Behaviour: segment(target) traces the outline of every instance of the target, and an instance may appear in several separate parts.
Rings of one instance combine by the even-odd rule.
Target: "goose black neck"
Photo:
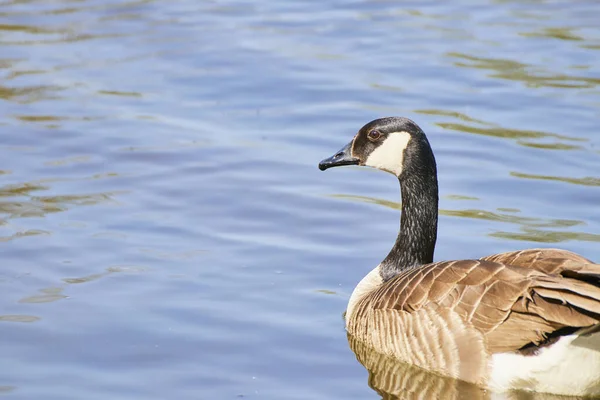
[[[437,235],[438,209],[438,191],[437,174],[435,162],[432,153],[428,163],[404,172],[399,179],[401,188],[402,208],[400,230],[394,246],[380,266],[380,274],[385,282],[403,271],[433,262],[434,251]]]

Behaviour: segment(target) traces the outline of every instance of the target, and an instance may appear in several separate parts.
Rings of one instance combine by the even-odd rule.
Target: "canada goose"
[[[600,266],[572,252],[555,249],[533,249],[493,255],[476,260],[432,262],[437,233],[438,190],[435,158],[425,134],[416,123],[406,118],[392,117],[372,121],[361,128],[351,142],[333,156],[318,163],[321,170],[344,165],[365,165],[393,173],[400,181],[402,201],[401,227],[394,246],[382,262],[361,280],[351,295],[346,312],[346,328],[349,334],[377,351],[430,371],[476,384],[495,391],[518,389],[567,395],[600,395]]]

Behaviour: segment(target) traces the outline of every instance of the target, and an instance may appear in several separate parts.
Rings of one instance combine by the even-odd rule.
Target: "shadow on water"
[[[505,393],[495,394],[469,383],[431,373],[419,368],[402,362],[374,351],[348,334],[348,342],[357,359],[367,370],[369,374],[368,383],[370,387],[386,400],[412,399],[416,398],[425,399],[452,400],[490,400],[495,399],[518,400],[577,400],[582,398],[516,391]]]
[[[455,210],[448,210],[440,209],[439,213],[444,216],[484,220],[491,221],[514,224],[519,226],[521,232],[516,232],[496,231],[488,234],[490,236],[504,239],[545,243],[557,243],[572,240],[576,240],[594,242],[600,242],[600,234],[596,234],[581,232],[548,230],[542,228],[567,228],[578,226],[585,225],[584,221],[565,219],[546,219],[520,216],[514,214],[520,210],[508,209],[499,209],[492,211],[475,209]],[[338,194],[334,194],[332,197],[375,204],[398,210],[401,210],[401,203],[365,196]]]

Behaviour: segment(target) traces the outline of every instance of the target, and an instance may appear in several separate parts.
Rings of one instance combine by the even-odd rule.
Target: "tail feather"
[[[586,327],[600,323],[600,286],[577,279],[552,276],[538,278],[533,287],[532,301],[527,307],[530,312],[534,312],[546,319],[555,323],[562,327]]]
[[[593,325],[597,323],[599,318],[594,317],[576,307],[571,306],[572,302],[568,302],[562,299],[557,303],[555,293],[538,293],[532,297],[533,301],[528,306],[528,312],[532,312],[538,315],[547,321],[553,322],[556,328],[569,327],[581,327]]]
[[[561,272],[562,276],[580,281],[585,282],[592,285],[600,287],[600,264],[580,264],[570,269],[568,269]]]

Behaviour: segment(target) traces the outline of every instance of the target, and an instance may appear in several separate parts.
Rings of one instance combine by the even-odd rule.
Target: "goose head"
[[[400,117],[389,117],[372,121],[363,126],[349,143],[331,157],[322,160],[318,165],[321,170],[344,165],[360,165],[375,168],[394,174],[400,182],[402,202],[402,210],[400,231],[394,247],[380,265],[380,275],[384,281],[392,278],[403,270],[432,262],[437,234],[438,204],[438,190],[436,164],[432,150],[425,134],[418,125],[409,119]]]
[[[410,119],[401,117],[389,117],[374,120],[363,126],[349,143],[332,156],[321,161],[318,167],[323,171],[329,168],[347,165],[358,165],[376,168],[396,175],[401,181],[412,174],[418,174],[435,175],[435,160],[427,138],[419,126]]]

